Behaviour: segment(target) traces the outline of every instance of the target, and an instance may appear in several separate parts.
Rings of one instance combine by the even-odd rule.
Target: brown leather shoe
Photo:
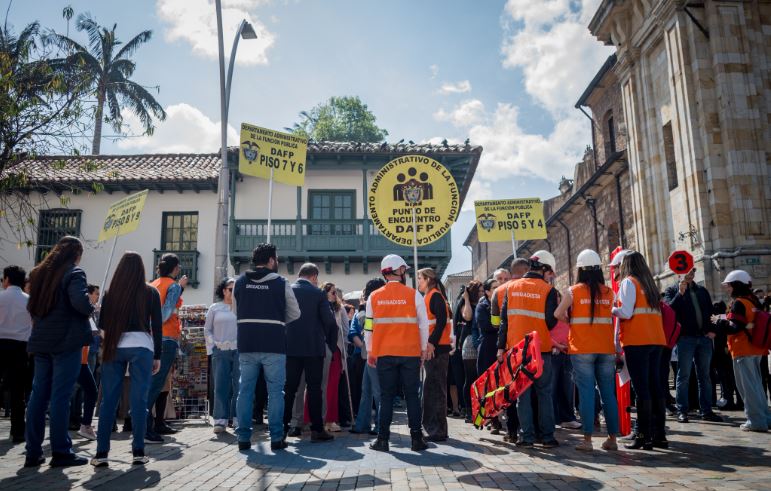
[[[321,442],[333,440],[334,436],[325,430],[320,431],[311,431],[311,442]]]

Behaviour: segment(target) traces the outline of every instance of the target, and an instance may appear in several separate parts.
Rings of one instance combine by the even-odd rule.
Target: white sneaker
[[[150,459],[145,455],[143,455],[137,456],[136,455],[132,457],[132,465],[143,465],[149,463]]]
[[[327,424],[327,431],[330,432],[341,432],[342,430],[340,426],[337,423],[333,422]]]
[[[93,428],[89,425],[81,425],[79,430],[77,432],[78,435],[89,440],[96,440],[96,435]]]
[[[225,432],[226,430],[225,426],[221,425],[215,425],[213,429],[213,432],[216,434],[220,434]]]
[[[90,463],[92,466],[97,467],[105,467],[109,465],[109,461],[107,457],[96,457],[96,456],[91,458]]]
[[[574,420],[574,421],[565,422],[560,425],[564,429],[579,429],[582,427],[582,423],[578,421]]]

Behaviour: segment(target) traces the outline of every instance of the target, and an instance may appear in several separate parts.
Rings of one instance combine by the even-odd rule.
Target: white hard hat
[[[601,266],[602,262],[600,257],[598,253],[593,250],[589,249],[585,249],[578,254],[576,263],[576,267],[581,268],[596,266]]]
[[[409,267],[403,258],[399,256],[394,254],[386,255],[381,262],[381,273],[390,273],[398,269],[403,266],[405,267]]]
[[[549,251],[543,250],[539,250],[532,254],[530,258],[531,264],[533,262],[537,262],[541,264],[551,266],[552,271],[556,271],[556,261],[553,255]]]
[[[613,258],[609,265],[609,266],[616,267],[620,266],[621,263],[624,258],[624,257],[633,252],[632,250],[628,250],[624,249],[620,251],[613,257]]]
[[[740,282],[748,285],[752,283],[752,279],[746,271],[742,270],[733,270],[727,274],[722,284],[728,284],[734,282]]]

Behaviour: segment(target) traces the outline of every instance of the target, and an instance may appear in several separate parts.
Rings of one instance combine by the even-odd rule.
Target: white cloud
[[[459,93],[465,93],[470,92],[472,88],[469,80],[465,80],[454,83],[446,82],[439,88],[439,93],[443,95],[447,95]]]
[[[485,116],[485,109],[483,103],[475,98],[461,103],[449,112],[444,110],[443,108],[434,113],[434,119],[441,122],[449,122],[458,127],[465,127],[475,125],[481,123]]]
[[[166,109],[167,117],[165,121],[157,123],[154,133],[150,136],[132,137],[119,141],[117,145],[120,149],[134,152],[151,153],[213,153],[219,151],[221,144],[220,122],[211,120],[197,108],[188,104],[183,103],[168,106]],[[128,134],[141,134],[143,128],[137,117],[131,113],[127,113],[124,121],[128,126]],[[228,145],[238,144],[239,138],[235,128],[228,124]]]
[[[212,0],[156,0],[156,9],[159,16],[167,25],[165,36],[168,41],[182,40],[189,44],[196,55],[211,59],[218,59],[217,25],[215,8]],[[255,8],[270,0],[223,0],[222,15],[225,55],[229,57],[233,39],[240,22],[244,19],[251,23],[259,38],[251,40],[240,40],[236,62],[245,65],[268,64],[268,51],[275,42],[275,37],[257,17],[254,13]]]
[[[570,111],[587,84],[614,49],[600,44],[589,32],[587,26],[589,20],[596,10],[599,0],[547,0],[536,2],[528,0],[508,0],[505,10],[516,24],[514,32],[505,39],[502,48],[504,67],[522,68],[526,92],[553,114],[559,114]]]
[[[431,73],[431,79],[435,79],[437,76],[439,72],[439,67],[437,64],[433,64],[429,66],[429,69]]]

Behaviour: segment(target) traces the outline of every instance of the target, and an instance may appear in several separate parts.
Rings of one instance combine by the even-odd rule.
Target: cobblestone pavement
[[[46,464],[36,469],[22,469],[24,445],[13,446],[5,438],[0,444],[0,490],[107,489],[111,491],[156,487],[166,490],[253,489],[297,490],[404,489],[571,489],[584,490],[607,489],[629,490],[653,487],[660,489],[771,490],[771,433],[763,434],[741,432],[736,425],[742,421],[740,413],[730,412],[724,424],[693,422],[685,425],[669,419],[670,450],[608,452],[597,450],[590,454],[579,452],[573,448],[581,437],[578,431],[556,431],[562,446],[554,449],[535,448],[522,450],[502,441],[502,436],[476,430],[458,420],[450,420],[451,439],[445,444],[432,444],[429,450],[421,454],[409,451],[409,437],[403,414],[399,414],[392,438],[390,455],[374,452],[367,447],[370,437],[340,433],[334,442],[311,444],[307,433],[300,439],[291,438],[288,450],[276,453],[270,451],[266,431],[256,431],[252,452],[239,453],[233,434],[217,436],[201,422],[188,422],[163,445],[148,445],[146,452],[152,459],[147,466],[130,466],[130,438],[124,433],[115,433],[109,468],[95,469],[90,466],[62,469],[51,468]],[[92,456],[97,444],[75,437],[76,452]],[[9,419],[1,419],[0,434],[9,435]],[[599,449],[603,436],[598,434],[594,437],[594,448]]]

